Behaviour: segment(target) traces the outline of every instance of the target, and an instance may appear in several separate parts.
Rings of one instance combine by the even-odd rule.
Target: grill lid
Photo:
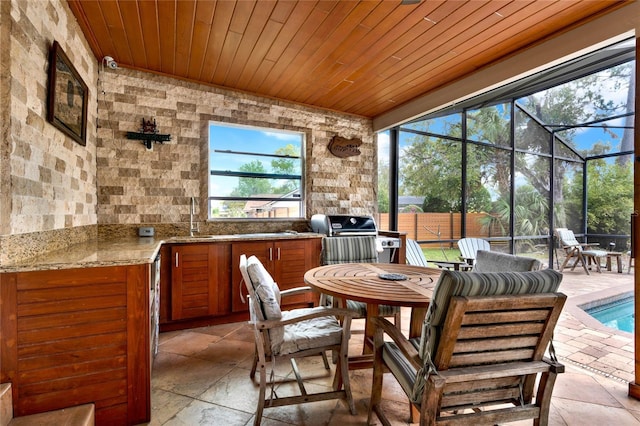
[[[377,229],[374,218],[370,216],[336,215],[314,215],[311,219],[311,225],[314,232],[322,233],[330,236],[363,235],[377,235]]]

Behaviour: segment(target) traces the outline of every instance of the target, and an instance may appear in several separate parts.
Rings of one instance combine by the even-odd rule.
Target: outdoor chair
[[[348,343],[352,312],[348,310],[324,307],[305,308],[288,311],[280,311],[280,297],[311,291],[311,287],[300,287],[280,292],[277,285],[259,260],[254,255],[248,258],[243,254],[240,258],[240,270],[248,292],[251,322],[254,326],[255,349],[253,366],[249,375],[253,379],[258,366],[260,374],[260,385],[258,405],[254,425],[260,425],[263,409],[273,407],[334,399],[345,399],[352,415],[356,413],[350,387],[348,371]],[[326,369],[330,369],[326,356],[326,350],[338,354],[333,386],[333,390],[314,393],[307,393],[295,358],[323,355]],[[278,397],[274,390],[275,383],[274,370],[278,359],[290,360],[294,375],[300,391],[300,395]],[[271,363],[270,385],[272,390],[267,398],[267,362]],[[341,389],[337,387],[342,383]]]
[[[346,236],[344,237],[323,237],[322,242],[322,257],[321,261],[322,265],[342,263],[378,263],[378,252],[376,246],[376,236]],[[394,322],[397,327],[401,326],[400,306],[379,305],[379,313],[381,316],[394,318]],[[366,303],[350,300],[346,300],[346,307],[354,312],[354,318],[367,318]],[[329,305],[333,305],[333,297],[326,295],[321,295],[320,304],[324,306]]]
[[[483,239],[477,238],[461,238],[457,243],[459,249],[461,254],[460,257],[463,261],[465,261],[471,265],[475,264],[477,250],[481,250],[490,251],[490,246],[489,242]]]
[[[422,266],[427,267],[428,263],[425,257],[421,247],[415,240],[407,238],[406,241],[406,263],[411,265],[418,266]]]
[[[601,273],[601,259],[607,259],[607,252],[604,250],[593,249],[578,242],[572,230],[564,228],[557,228],[556,231],[561,246],[565,253],[565,258],[559,269],[562,272],[571,259],[575,259],[571,267],[572,272],[578,264],[581,264],[586,273],[589,275],[589,266],[593,264],[598,272]]]
[[[410,404],[409,422],[416,422],[415,415],[420,415],[420,425],[447,424],[495,424],[532,418],[535,424],[547,424],[553,387],[558,373],[564,372],[564,366],[557,362],[551,341],[553,331],[566,298],[564,294],[556,292],[563,276],[550,268],[542,271],[491,273],[443,271],[435,289],[419,340],[407,340],[397,328],[383,318],[376,318],[376,326],[373,381],[368,421],[371,425],[374,412],[384,425],[390,424],[382,409],[381,400],[384,373],[388,371],[393,375],[409,398]],[[544,356],[549,345],[549,357]]]
[[[472,271],[477,272],[522,272],[538,270],[542,269],[542,264],[538,259],[491,251],[479,250],[478,249],[476,261],[473,267]]]

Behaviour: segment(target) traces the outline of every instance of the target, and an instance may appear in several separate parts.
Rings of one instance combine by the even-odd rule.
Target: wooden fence
[[[462,218],[460,213],[398,213],[398,231],[407,233],[407,238],[422,241],[455,240],[462,238],[461,227]],[[501,235],[498,229],[487,229],[487,227],[482,225],[481,219],[487,217],[487,213],[467,213],[466,232],[466,236],[472,237],[487,238]],[[376,219],[380,229],[386,229],[389,222],[389,213],[380,213]]]

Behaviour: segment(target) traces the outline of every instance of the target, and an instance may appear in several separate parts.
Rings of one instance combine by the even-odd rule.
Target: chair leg
[[[372,388],[370,400],[367,424],[372,424],[374,411],[380,419],[379,410],[379,406],[381,402],[381,397],[383,382],[383,369],[384,369],[382,357],[382,336],[377,335],[382,332],[377,331],[374,340],[375,344],[374,353],[374,360],[373,373]]]
[[[569,254],[565,254],[565,258],[562,264],[559,268],[559,271],[562,272],[563,270],[567,265],[570,260],[573,256],[572,256],[568,253]],[[576,261],[577,263],[577,260]],[[575,267],[575,264],[574,265]]]
[[[596,271],[599,273],[601,273],[601,264],[600,260],[602,260],[598,257],[596,257],[594,256],[593,260],[596,267]]]
[[[585,258],[581,253],[577,253],[577,255],[573,257],[577,258],[576,259],[571,268],[572,271],[576,269],[574,268],[580,263],[588,276],[590,273],[587,267],[587,262]]]
[[[334,381],[336,385],[341,382],[344,389],[346,400],[351,414],[356,415],[355,403],[354,403],[350,385],[349,370],[349,358],[348,349],[349,331],[351,327],[351,317],[344,317],[344,325],[338,362],[336,366],[336,372],[334,377]],[[339,387],[338,387],[333,390],[339,390]]]
[[[253,380],[255,376],[257,366],[258,362],[258,354],[257,347],[254,352],[254,354],[252,366],[250,373],[250,378]]]
[[[258,404],[257,410],[255,416],[254,426],[260,426],[261,422],[262,415],[264,408],[265,404],[266,386],[267,386],[266,379],[266,364],[265,360],[260,360],[260,386]]]
[[[355,403],[354,403],[351,389],[350,384],[348,364],[348,354],[345,350],[344,353],[338,361],[338,365],[336,365],[336,369],[340,370],[341,379],[345,393],[347,404],[352,415],[356,415]]]
[[[330,368],[328,360],[326,353],[326,352],[322,351],[321,354],[326,371],[327,370],[331,369]]]

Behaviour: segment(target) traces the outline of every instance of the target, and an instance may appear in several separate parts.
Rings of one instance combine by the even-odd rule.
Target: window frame
[[[258,125],[253,125],[224,122],[211,119],[208,123],[207,146],[207,221],[245,220],[249,221],[270,220],[283,220],[287,221],[305,218],[305,157],[307,138],[307,133],[302,130],[294,130]],[[264,132],[288,134],[300,136],[300,151],[298,157],[287,155],[246,151],[216,150],[212,145],[211,129],[215,126],[225,128],[236,128]],[[270,180],[277,179],[299,180],[298,189],[281,196],[239,197],[211,194],[211,180],[214,176],[260,179]],[[277,159],[294,159],[300,162],[300,174],[266,173],[220,170],[214,170],[212,166],[212,159],[216,151],[240,156],[245,155],[249,157],[265,157]],[[252,201],[279,202],[293,202],[298,204],[298,216],[273,217],[269,216],[212,216],[212,202],[219,202],[231,201],[247,202]]]

